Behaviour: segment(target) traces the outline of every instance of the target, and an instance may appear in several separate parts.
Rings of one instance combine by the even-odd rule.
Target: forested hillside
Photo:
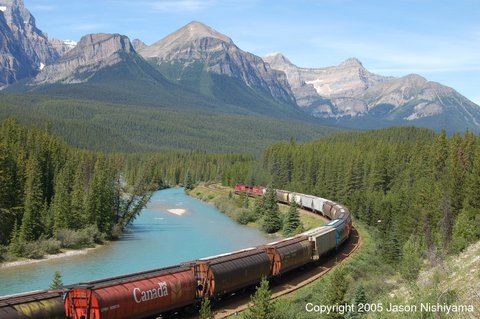
[[[408,262],[410,257],[401,251],[413,246],[416,253],[440,254],[452,251],[458,251],[480,238],[480,147],[478,137],[468,131],[462,136],[458,134],[448,138],[444,132],[437,136],[428,130],[409,127],[388,129],[358,134],[340,134],[310,144],[281,143],[269,147],[264,154],[263,167],[267,169],[276,187],[320,196],[344,203],[351,211],[355,218],[377,228],[380,232],[381,245],[385,260],[393,264],[403,261]]]
[[[223,110],[191,107],[152,107],[133,104],[118,104],[89,100],[31,95],[13,95],[0,93],[0,120],[15,116],[22,125],[48,125],[52,132],[63,138],[69,144],[76,147],[109,152],[172,152],[198,150],[219,153],[254,153],[259,154],[269,145],[276,142],[293,138],[299,141],[310,141],[340,130],[339,128],[324,126],[317,124],[285,119],[276,119],[275,113],[269,117],[238,110],[235,114],[230,107]]]
[[[0,248],[0,256],[5,256],[7,244],[9,256],[39,257],[44,254],[58,252],[61,247],[71,248],[93,244],[116,235],[132,219],[149,198],[149,190],[156,188],[150,181],[142,178],[137,179],[134,184],[128,186],[123,183],[121,173],[123,163],[122,157],[75,149],[67,145],[60,139],[41,129],[20,127],[14,119],[4,121],[0,127]]]
[[[52,134],[46,129],[21,127],[15,119],[8,119],[0,125],[0,260],[22,257],[37,258],[48,253],[57,253],[62,248],[76,248],[89,246],[120,235],[124,227],[134,219],[150,198],[151,191],[167,187],[202,180],[220,180],[238,167],[251,166],[254,160],[253,155],[219,154],[208,154],[201,152],[158,154],[108,154],[77,149],[69,146],[58,137]]]

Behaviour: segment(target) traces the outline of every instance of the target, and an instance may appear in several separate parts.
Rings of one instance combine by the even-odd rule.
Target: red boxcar
[[[237,184],[235,187],[234,191],[237,195],[238,194],[241,192],[246,192],[246,185],[241,184]]]
[[[264,187],[260,186],[253,186],[241,184],[237,184],[234,189],[234,192],[237,194],[244,192],[251,196],[263,196],[264,194]]]
[[[72,288],[67,294],[65,305],[67,317],[77,319],[134,319],[152,316],[193,303],[195,299],[197,284],[195,277],[190,268],[178,266],[166,268],[102,280],[85,284],[81,284]]]

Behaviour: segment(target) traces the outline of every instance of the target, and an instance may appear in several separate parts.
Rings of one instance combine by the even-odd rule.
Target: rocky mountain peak
[[[22,0],[0,0],[0,29],[1,39],[0,78],[0,86],[10,84],[23,78],[33,76],[46,65],[56,60],[60,56],[54,48],[53,48],[46,35],[36,27],[35,19],[25,7]]]
[[[231,39],[208,26],[197,21],[193,21],[157,42],[138,51],[144,58],[151,60],[160,66],[165,65],[182,64],[188,67],[193,65],[200,66],[201,72],[213,73],[239,79],[250,88],[254,87],[262,89],[270,93],[272,97],[293,104],[294,98],[284,74],[273,69],[259,57],[237,47]],[[186,69],[182,68],[182,72],[174,79],[179,80]]]
[[[148,58],[169,59],[183,57],[186,55],[193,55],[197,54],[194,58],[199,58],[198,52],[210,49],[213,47],[219,48],[227,46],[234,45],[232,40],[226,36],[206,25],[197,21],[193,21],[188,24],[155,43],[150,46],[145,47],[139,50],[139,52],[143,57]]]
[[[344,67],[359,68],[363,68],[363,64],[357,58],[351,57],[353,58],[349,58],[341,63],[340,65],[339,63],[339,67]]]
[[[292,65],[293,67],[293,63],[281,53],[276,52],[274,53],[269,53],[262,57],[266,62],[273,66],[274,65]]]
[[[0,0],[0,7],[9,26],[14,32],[21,32],[25,30],[32,31],[34,30],[43,35],[43,33],[36,28],[35,19],[27,9],[25,8],[23,0]]]
[[[98,33],[96,34],[90,34],[82,37],[78,43],[75,52],[82,51],[88,54],[93,54],[95,55],[105,53],[110,54],[114,53],[118,51],[124,51],[128,53],[132,51],[133,47],[130,42],[128,37],[120,34],[114,34]],[[97,51],[104,50],[101,52]]]
[[[176,35],[180,39],[186,41],[190,41],[194,39],[207,38],[215,38],[225,42],[232,43],[231,39],[225,35],[202,23],[197,21],[192,21],[180,29],[172,35]]]
[[[135,51],[127,36],[116,34],[97,33],[99,34],[90,34],[82,37],[76,46],[62,56],[59,60],[52,64],[45,67],[35,78],[33,82],[37,84],[60,82],[63,83],[76,83],[85,82],[99,70],[105,67],[113,65],[122,61],[130,54],[135,54]]]
[[[403,77],[403,78],[410,83],[414,85],[419,85],[423,84],[427,82],[427,79],[417,74],[410,74]]]
[[[136,51],[139,51],[147,47],[147,46],[144,42],[139,39],[135,39],[132,41],[132,45]]]
[[[60,57],[75,47],[78,44],[74,41],[70,40],[64,40],[53,38],[49,38],[49,41]]]

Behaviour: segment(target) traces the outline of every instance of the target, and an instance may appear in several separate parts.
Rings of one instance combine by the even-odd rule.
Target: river
[[[51,282],[55,271],[61,271],[63,284],[70,284],[167,266],[199,258],[227,252],[268,242],[273,240],[259,231],[236,223],[210,205],[188,196],[184,192],[180,187],[155,192],[148,204],[120,240],[115,241],[93,250],[86,254],[66,257],[8,268],[0,269],[0,296],[34,290],[47,288]],[[178,212],[185,211],[184,215],[177,215],[168,211]]]

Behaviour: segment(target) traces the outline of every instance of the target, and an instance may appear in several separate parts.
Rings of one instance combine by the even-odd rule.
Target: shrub
[[[97,244],[101,244],[105,241],[106,237],[106,234],[101,232],[96,225],[91,225],[82,230],[85,234],[87,236],[92,239],[93,239],[93,242]]]
[[[251,222],[255,222],[257,219],[257,217],[255,213],[250,210],[246,209],[241,209],[237,217],[237,221],[241,224],[245,225]]]
[[[8,256],[7,258],[8,248],[6,246],[2,245],[0,245],[0,262],[3,261],[7,260]]]
[[[22,243],[22,256],[27,258],[34,259],[39,259],[43,257],[46,253],[45,252],[39,243],[40,242],[25,242],[27,243]]]
[[[96,225],[92,225],[77,231],[69,229],[60,229],[57,233],[57,238],[61,243],[61,247],[74,249],[76,248],[91,247],[95,244],[100,244],[105,241],[106,235],[98,230],[98,228]]]
[[[38,242],[41,249],[41,251],[43,251],[47,254],[55,254],[60,252],[61,250],[61,242],[52,238],[48,239],[46,239],[39,242]]]

